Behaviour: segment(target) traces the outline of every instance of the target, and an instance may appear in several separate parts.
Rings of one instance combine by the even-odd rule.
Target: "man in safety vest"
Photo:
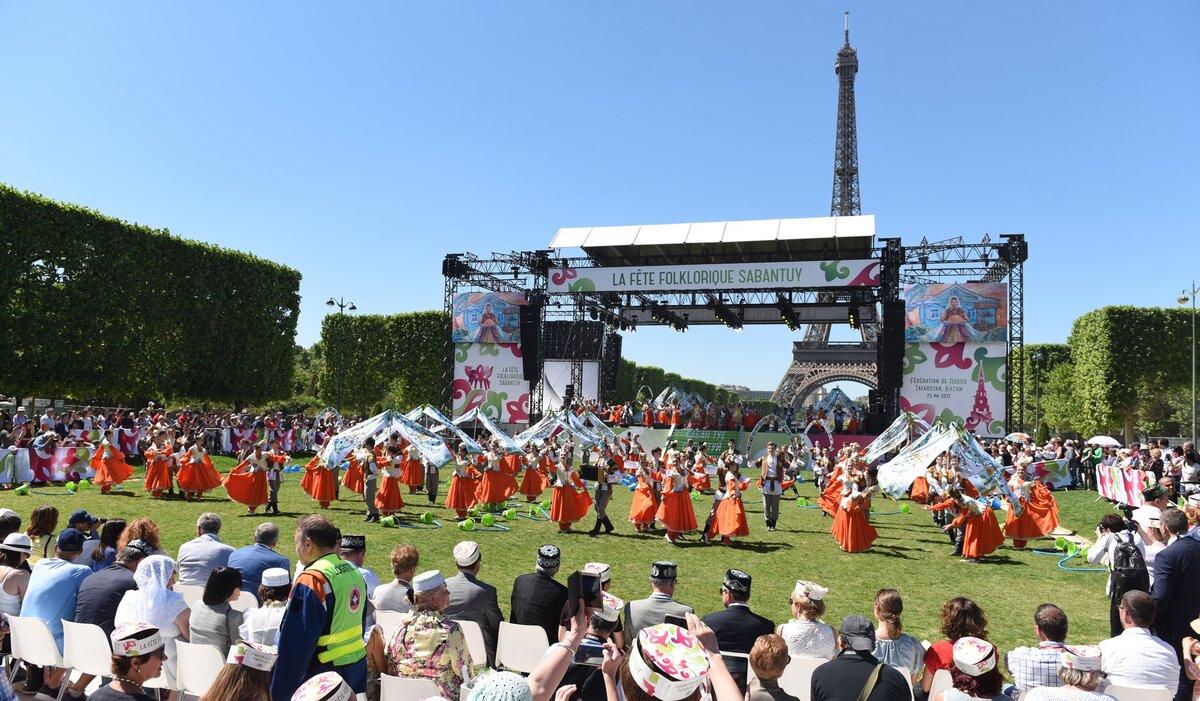
[[[319,673],[336,671],[356,693],[365,693],[367,686],[367,663],[363,635],[368,599],[365,581],[356,566],[338,556],[339,529],[325,517],[310,514],[299,521],[295,536],[297,557],[307,567],[296,578],[279,631],[278,650],[279,656],[272,675],[270,687],[272,698],[289,699],[305,680]]]

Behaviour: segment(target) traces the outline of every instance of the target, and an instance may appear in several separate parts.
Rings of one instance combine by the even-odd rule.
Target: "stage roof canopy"
[[[875,222],[873,215],[826,217],[599,227],[576,227],[559,229],[550,244],[550,248],[580,248],[600,266],[667,264],[688,261],[721,262],[789,259],[793,257],[812,257],[823,252],[837,251],[843,254],[867,254],[874,244]]]

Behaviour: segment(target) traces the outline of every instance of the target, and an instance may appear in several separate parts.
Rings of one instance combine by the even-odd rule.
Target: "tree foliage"
[[[176,237],[167,232],[125,222],[76,205],[60,203],[0,184],[0,288],[6,291],[0,302],[0,388],[13,395],[132,398],[187,398],[237,403],[262,401],[290,395],[296,323],[299,314],[299,272],[250,255]]]
[[[640,366],[633,362],[622,358],[618,369],[615,396],[617,401],[636,399],[639,389],[647,386],[652,394],[648,398],[653,399],[666,388],[670,386],[698,395],[708,400],[723,404],[732,401],[737,401],[737,394],[704,381],[683,377],[675,373],[669,373],[660,368],[651,366]]]

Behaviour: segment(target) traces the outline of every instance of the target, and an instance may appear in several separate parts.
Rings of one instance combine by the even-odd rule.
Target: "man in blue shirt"
[[[227,566],[237,570],[241,573],[243,582],[241,590],[253,593],[257,597],[263,571],[272,568],[280,568],[291,571],[291,566],[288,558],[275,551],[279,535],[278,526],[269,522],[264,522],[256,528],[253,545],[237,549],[229,557]]]
[[[85,539],[83,533],[73,528],[66,528],[58,535],[54,557],[40,559],[33,568],[20,613],[21,617],[35,617],[46,623],[57,644],[60,655],[63,649],[63,620],[74,621],[78,592],[84,580],[92,573],[90,567],[72,562],[81,555]],[[46,668],[44,685],[38,693],[57,698],[67,670],[59,668]]]

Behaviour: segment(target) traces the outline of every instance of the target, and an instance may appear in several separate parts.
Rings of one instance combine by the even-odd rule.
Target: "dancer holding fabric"
[[[855,475],[848,474],[843,477],[844,484],[838,510],[833,521],[832,532],[840,547],[847,553],[867,552],[879,535],[867,520],[866,511],[871,496],[876,487],[867,488],[865,474],[860,473]]]
[[[531,444],[524,461],[524,473],[518,491],[527,499],[527,503],[533,503],[539,500],[542,492],[547,485],[547,479],[541,465],[541,452]]]
[[[187,500],[199,500],[202,495],[219,487],[225,481],[216,470],[199,436],[193,436],[185,442],[186,448],[183,455],[180,459],[180,468],[176,479],[177,483]]]
[[[263,444],[260,442],[255,445],[250,455],[231,471],[224,481],[225,488],[230,499],[247,506],[248,513],[253,514],[258,507],[268,503],[267,471],[273,463],[271,456],[263,451]]]
[[[388,462],[382,465],[377,478],[379,482],[377,494],[372,487],[372,500],[375,510],[374,521],[378,521],[381,516],[390,516],[399,512],[405,505],[402,495],[401,480],[405,472],[405,463],[407,459],[404,449],[397,445],[388,448]]]
[[[403,450],[403,460],[400,466],[401,470],[400,482],[408,486],[408,494],[416,494],[425,487],[425,471],[420,452],[415,445],[406,441]]]
[[[312,499],[318,502],[320,509],[324,510],[329,508],[329,504],[337,498],[337,479],[335,471],[329,468],[319,456],[313,457],[305,468],[305,474],[301,481],[301,487]]]
[[[1026,457],[1020,460],[1012,478],[1007,483],[1017,498],[1018,504],[1009,503],[1004,531],[1007,537],[1013,538],[1013,549],[1023,550],[1029,540],[1040,538],[1054,531],[1058,525],[1058,512],[1056,500],[1047,488],[1037,480],[1031,480],[1027,469],[1031,462],[1030,458]],[[1017,505],[1022,508],[1021,515],[1016,515]]]
[[[947,530],[956,527],[962,527],[961,555],[966,562],[979,563],[982,557],[996,550],[1004,541],[1004,536],[989,505],[981,500],[967,495],[957,487],[950,488],[947,499],[937,505],[924,507],[926,510],[959,509],[960,515],[942,529]]]

